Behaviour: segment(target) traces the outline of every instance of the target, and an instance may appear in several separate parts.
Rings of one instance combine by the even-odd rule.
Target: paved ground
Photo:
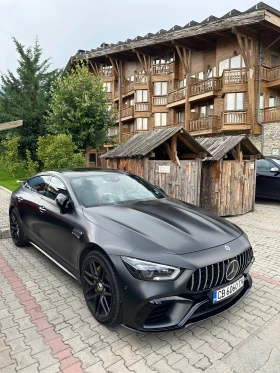
[[[7,211],[8,211],[10,196],[10,191],[0,186],[0,229],[8,227],[9,221]]]
[[[152,372],[167,373],[280,373],[280,255],[279,251],[280,233],[279,223],[280,213],[280,203],[258,203],[255,212],[242,216],[229,219],[241,226],[248,234],[255,250],[256,262],[253,268],[254,285],[252,290],[244,301],[229,311],[215,318],[176,332],[150,334],[136,333],[120,327],[109,329],[98,324],[89,313],[84,301],[81,289],[75,281],[32,247],[21,249],[15,247],[10,239],[0,239],[0,373],[27,372],[54,373],[58,372],[69,373],[91,372],[98,373],[110,372],[125,373],[133,372],[138,373]]]

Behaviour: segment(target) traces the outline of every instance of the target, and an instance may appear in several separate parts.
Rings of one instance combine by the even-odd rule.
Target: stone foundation
[[[273,123],[268,123],[264,125],[264,146],[263,155],[267,156],[272,155],[280,156],[280,122],[275,122]],[[255,136],[254,134],[253,136],[249,136],[250,139],[257,148],[261,151],[261,135]]]

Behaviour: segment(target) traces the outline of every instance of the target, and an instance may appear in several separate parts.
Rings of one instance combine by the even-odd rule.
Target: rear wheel
[[[86,302],[91,312],[97,321],[108,326],[112,326],[120,323],[122,318],[121,315],[121,304],[119,286],[113,267],[106,257],[98,252],[91,252],[86,257],[83,263],[81,273],[81,282]]]
[[[25,240],[24,231],[17,211],[15,208],[10,211],[10,230],[11,236],[13,241],[16,246],[21,247],[27,245],[27,241]]]

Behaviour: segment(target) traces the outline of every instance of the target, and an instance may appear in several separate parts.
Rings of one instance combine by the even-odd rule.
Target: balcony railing
[[[135,103],[135,111],[149,111],[149,103]]]
[[[158,106],[167,105],[167,96],[153,96],[153,104],[154,106]]]
[[[140,84],[146,84],[147,82],[147,76],[143,73],[137,73],[139,74],[135,74],[134,77],[134,82]]]
[[[116,89],[114,93],[114,98],[118,98],[119,96],[119,89]]]
[[[112,77],[113,75],[113,69],[111,68],[109,69],[103,69],[99,70],[99,75],[102,77]]]
[[[185,87],[174,91],[168,94],[168,101],[169,105],[171,103],[185,99],[186,95],[186,87]]]
[[[270,122],[280,121],[280,107],[270,107],[268,108],[262,109],[260,112],[260,120],[263,122],[269,123]]]
[[[189,122],[189,132],[207,131],[211,130],[215,130],[217,127],[218,121],[217,116],[209,116],[205,117],[191,120]]]
[[[156,64],[152,65],[152,74],[155,75],[166,75],[174,72],[174,62],[168,62],[170,63],[166,63]]]
[[[173,127],[177,127],[184,126],[184,122],[177,122],[179,123],[174,123],[168,124],[164,126],[155,126],[154,125],[153,130],[161,129],[164,129]]]
[[[262,76],[263,80],[269,81],[273,81],[279,79],[280,79],[280,65],[274,67],[270,67],[262,66]]]
[[[246,124],[246,111],[228,111],[223,113],[223,124]]]
[[[246,69],[231,69],[229,70],[224,70],[223,75],[223,85],[239,84],[246,83],[247,81],[247,74]]]
[[[205,80],[201,81],[195,83],[190,86],[190,96],[200,95],[201,94],[213,91],[217,91],[221,89],[222,87],[222,82],[221,78],[212,77]]]
[[[127,83],[123,85],[123,87],[122,94],[124,95],[134,90],[134,82],[127,82]]]
[[[124,142],[131,138],[134,134],[133,132],[124,132],[126,133],[122,133],[121,136],[121,141]]]
[[[131,107],[123,108],[121,111],[121,118],[130,117],[128,116],[133,116],[134,112],[134,108],[133,106],[129,106]]]

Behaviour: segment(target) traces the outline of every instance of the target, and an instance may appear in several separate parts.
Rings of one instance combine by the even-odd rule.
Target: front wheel
[[[121,323],[122,318],[120,294],[118,282],[112,265],[106,257],[98,252],[90,252],[86,257],[83,263],[81,273],[81,282],[86,302],[91,312],[97,321],[104,325],[111,326]]]
[[[27,245],[27,241],[25,240],[24,231],[18,213],[15,208],[11,210],[10,215],[10,230],[11,236],[13,241],[16,246],[21,247]]]

